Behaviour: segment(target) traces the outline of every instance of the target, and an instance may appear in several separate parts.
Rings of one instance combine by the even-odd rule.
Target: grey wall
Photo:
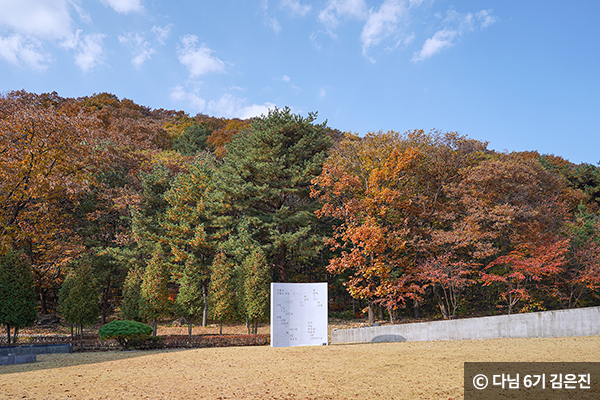
[[[389,325],[348,329],[334,329],[331,333],[331,344],[404,341],[472,340],[481,339],[538,337],[560,337],[600,335],[600,307],[585,308],[521,314],[506,315],[420,323]]]
[[[0,356],[6,356],[10,354],[16,355],[33,354],[41,354],[64,353],[73,353],[73,345],[70,343],[67,344],[59,344],[37,345],[26,345],[4,346],[0,346]]]
[[[13,355],[9,355],[5,356],[0,356],[0,365],[6,365],[26,363],[35,362],[36,360],[36,354]]]

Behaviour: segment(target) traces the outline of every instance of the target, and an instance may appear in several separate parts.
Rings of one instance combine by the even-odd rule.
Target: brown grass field
[[[600,361],[600,336],[593,337],[510,339],[463,341],[415,342],[280,348],[256,347],[209,348],[189,350],[112,352],[37,355],[37,363],[5,366],[0,366],[0,399],[286,399],[463,399],[463,363],[469,361],[555,362]]]

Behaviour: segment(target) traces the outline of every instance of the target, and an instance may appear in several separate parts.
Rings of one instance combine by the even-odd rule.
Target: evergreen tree
[[[193,270],[200,285],[204,303],[202,325],[206,326],[208,314],[208,303],[207,299],[210,276],[210,268],[214,255],[214,251],[222,236],[222,231],[217,227],[218,220],[215,212],[217,202],[214,197],[213,186],[213,176],[215,168],[215,161],[209,153],[200,153],[196,158],[188,173],[179,174],[174,181],[170,190],[166,192],[164,197],[168,204],[161,226],[165,233],[165,237],[170,247],[175,268],[179,265],[193,265]]]
[[[177,151],[184,155],[190,155],[192,156],[207,148],[207,139],[212,131],[205,123],[199,124],[196,123],[187,127],[174,139],[173,146],[173,150]]]
[[[258,323],[268,320],[269,314],[270,288],[271,276],[271,272],[266,260],[264,253],[260,248],[257,248],[247,257],[243,264],[243,270],[244,276],[243,280],[244,302],[246,316],[252,327],[252,333],[257,334]]]
[[[126,320],[132,320],[140,322],[143,320],[140,312],[141,294],[141,289],[143,274],[138,267],[134,267],[129,270],[123,286],[122,293],[123,298],[121,303],[120,312],[122,318]]]
[[[164,241],[165,233],[161,223],[163,221],[168,203],[164,197],[165,193],[171,188],[172,180],[171,172],[163,163],[158,163],[153,166],[152,172],[140,174],[142,186],[141,197],[141,203],[138,208],[132,212],[132,229],[133,237],[136,241],[138,249],[143,255],[150,256],[154,250],[155,243]]]
[[[80,331],[81,339],[83,339],[83,326],[89,326],[97,321],[99,313],[99,298],[97,282],[94,276],[94,271],[87,259],[77,265],[64,281],[59,294],[59,311],[67,322],[80,326]]]
[[[325,124],[315,124],[316,114],[310,113],[307,119],[293,114],[286,109],[270,111],[268,116],[254,119],[245,133],[236,135],[227,146],[227,152],[214,180],[216,188],[227,207],[228,222],[233,234],[239,235],[238,226],[247,226],[252,236],[262,247],[270,265],[274,265],[276,276],[283,281],[287,281],[290,270],[303,268],[311,263],[323,247],[320,223],[314,212],[319,208],[318,200],[310,198],[311,180],[321,173],[323,163],[332,142]]]
[[[15,329],[13,342],[17,341],[18,329],[31,325],[36,321],[37,317],[33,275],[31,268],[24,257],[10,249],[0,249],[0,323],[6,327],[8,344],[11,344],[11,328]]]
[[[140,314],[145,320],[150,321],[153,328],[153,336],[156,336],[157,326],[157,320],[171,312],[171,301],[169,297],[168,283],[169,277],[167,273],[166,264],[164,253],[160,244],[156,244],[152,258],[146,268],[143,277],[140,294]]]
[[[192,332],[192,320],[205,309],[205,302],[206,294],[204,289],[205,285],[203,284],[202,273],[194,256],[190,255],[186,262],[182,277],[179,281],[179,291],[175,301],[175,311],[177,315],[182,316],[188,320],[188,334],[191,338]]]
[[[234,320],[236,316],[235,291],[234,271],[232,263],[228,260],[224,253],[220,252],[215,258],[212,267],[211,279],[209,289],[211,303],[210,314],[212,319],[219,321],[220,325],[220,335],[222,331],[223,322],[230,322]]]

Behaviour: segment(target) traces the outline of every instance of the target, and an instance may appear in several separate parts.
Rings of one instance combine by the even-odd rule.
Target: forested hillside
[[[30,300],[39,314],[59,311],[70,323],[87,324],[113,316],[149,322],[182,316],[197,321],[248,321],[255,324],[268,319],[269,283],[273,281],[305,282],[326,281],[330,283],[330,314],[351,317],[363,313],[372,319],[377,311],[385,318],[446,318],[597,305],[600,285],[600,168],[589,164],[575,165],[556,155],[541,155],[535,152],[497,153],[483,143],[452,132],[371,133],[362,138],[316,123],[316,114],[295,115],[288,109],[274,109],[266,116],[249,120],[225,119],[168,110],[153,110],[107,93],[74,99],[51,94],[11,92],[0,96],[0,324],[19,328],[32,323],[31,313],[19,319],[9,293],[23,293],[20,298]],[[16,280],[15,275],[34,277]]]

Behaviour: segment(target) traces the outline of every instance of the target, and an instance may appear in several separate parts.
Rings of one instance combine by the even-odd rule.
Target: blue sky
[[[408,0],[176,0],[0,0],[0,92],[23,89],[36,93],[56,91],[63,97],[78,97],[106,91],[149,107],[182,110],[193,116],[199,112],[213,116],[245,118],[267,112],[268,108],[289,106],[296,113],[318,112],[320,122],[326,119],[330,127],[363,135],[370,131],[405,131],[411,129],[454,131],[488,142],[491,149],[514,151],[532,150],[562,156],[573,162],[598,163],[600,159],[600,1]]]

